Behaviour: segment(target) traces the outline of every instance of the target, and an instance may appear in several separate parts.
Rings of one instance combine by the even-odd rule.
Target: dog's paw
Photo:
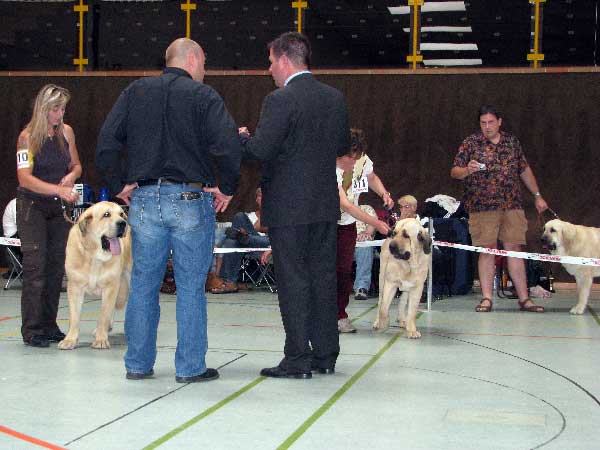
[[[58,348],[62,350],[69,350],[74,349],[77,344],[77,340],[69,339],[64,339],[58,343]]]
[[[97,338],[92,342],[91,347],[95,349],[108,349],[110,348],[110,344],[108,340],[109,339],[97,339]]]
[[[411,331],[407,330],[406,333],[406,337],[410,339],[417,339],[421,338],[421,334],[419,331],[415,330]]]
[[[570,314],[577,315],[581,315],[583,314],[585,310],[585,306],[584,306],[577,305],[570,309]]]
[[[382,326],[378,320],[376,320],[372,327],[373,331],[378,332],[384,332],[386,329],[387,331],[388,326]]]

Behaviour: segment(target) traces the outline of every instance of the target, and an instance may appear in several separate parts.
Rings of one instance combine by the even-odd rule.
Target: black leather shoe
[[[311,368],[311,370],[312,372],[320,374],[326,374],[330,375],[335,373],[335,368],[326,368],[315,367]]]
[[[154,374],[154,372],[152,368],[149,372],[143,373],[127,372],[126,375],[126,379],[131,380],[140,380],[148,378],[151,378]]]
[[[219,378],[219,374],[217,370],[212,368],[208,368],[205,372],[199,375],[191,376],[176,376],[176,382],[180,383],[184,383],[203,382],[214,380]]]
[[[59,342],[63,340],[66,336],[66,335],[59,330],[59,331],[51,335],[48,335],[47,338],[49,342]]]
[[[49,347],[49,341],[47,337],[43,335],[34,335],[28,340],[24,341],[26,345],[28,345],[34,347],[42,348]]]
[[[312,372],[300,372],[296,371],[294,372],[290,372],[286,370],[279,366],[269,368],[265,368],[260,371],[260,375],[268,377],[277,378],[283,378],[304,379],[308,379],[312,378]]]

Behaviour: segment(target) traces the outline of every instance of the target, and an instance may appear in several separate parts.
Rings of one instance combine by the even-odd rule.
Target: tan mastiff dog
[[[79,338],[81,310],[85,292],[102,296],[101,310],[91,347],[98,349],[110,348],[108,333],[112,327],[113,312],[115,308],[122,309],[127,301],[132,264],[131,251],[131,239],[124,211],[118,204],[104,201],[93,205],[84,212],[70,230],[66,250],[65,268],[68,281],[67,288],[70,318],[69,330],[65,338],[57,345],[61,349],[74,349]]]
[[[556,219],[552,219],[545,224],[541,240],[553,255],[600,258],[600,229],[578,225]],[[578,294],[578,303],[570,310],[570,314],[583,314],[587,305],[594,277],[600,276],[600,267],[587,265],[562,264],[566,271],[575,277]]]
[[[416,328],[416,316],[426,278],[427,278],[431,256],[431,240],[425,228],[415,218],[407,218],[397,222],[390,238],[386,240],[382,246],[380,258],[379,293],[378,314],[372,328],[377,331],[385,331],[389,325],[389,309],[397,290],[402,291],[399,308],[398,320],[401,328],[406,328],[407,337],[413,339],[420,338],[421,334]]]

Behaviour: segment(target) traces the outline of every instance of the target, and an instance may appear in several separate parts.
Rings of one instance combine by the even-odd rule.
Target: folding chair
[[[253,254],[247,254],[243,256],[240,269],[241,273],[242,282],[251,282],[256,287],[267,286],[271,293],[277,292],[275,279],[272,262],[270,261],[265,265],[260,264],[260,257],[258,257]]]
[[[10,246],[6,246],[5,248],[8,256],[8,260],[11,266],[9,276],[3,290],[7,290],[14,281],[18,279],[22,282],[23,269],[21,261],[15,252]]]

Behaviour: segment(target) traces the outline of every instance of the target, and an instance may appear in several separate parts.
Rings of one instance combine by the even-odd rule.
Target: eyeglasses
[[[413,206],[411,205],[402,205],[400,204],[398,205],[400,209],[405,208],[410,208]]]

